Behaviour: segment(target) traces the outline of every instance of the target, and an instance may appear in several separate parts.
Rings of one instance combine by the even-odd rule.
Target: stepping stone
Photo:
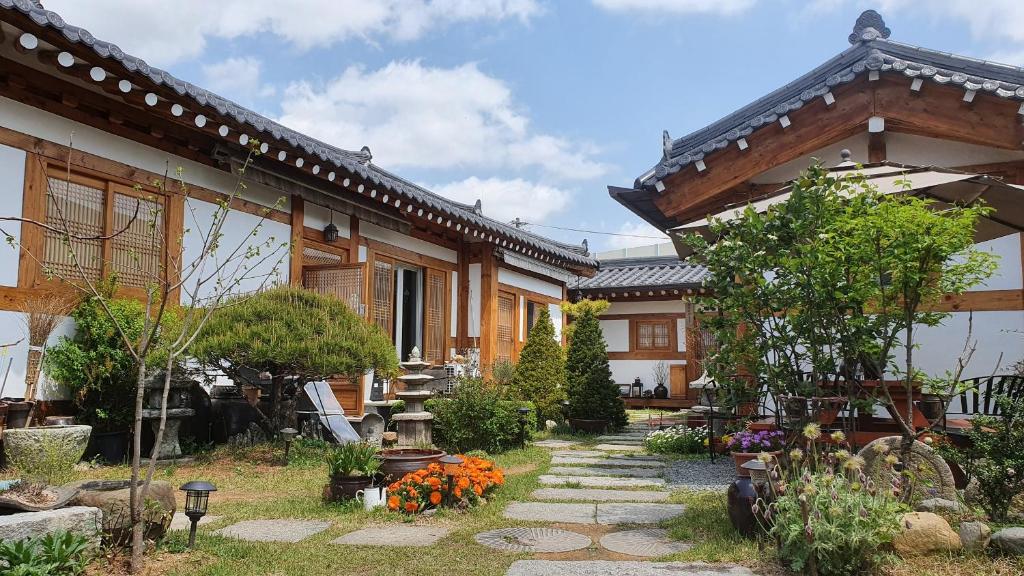
[[[595,450],[561,450],[552,452],[552,457],[605,457],[606,455],[604,452]]]
[[[692,546],[687,543],[670,539],[667,530],[655,528],[643,529],[615,532],[607,534],[600,539],[601,546],[613,552],[635,556],[646,557],[652,557],[663,556],[689,550]]]
[[[670,492],[597,489],[549,488],[540,488],[531,493],[530,498],[538,500],[564,500],[587,501],[632,502],[663,502],[669,500]]]
[[[656,478],[661,476],[661,470],[638,468],[609,468],[578,466],[556,466],[549,469],[550,474],[588,476],[608,476],[642,478]]]
[[[191,521],[183,512],[175,512],[168,530],[175,531],[185,531],[190,530],[191,525]],[[197,525],[201,526],[215,522],[223,518],[223,516],[211,515],[201,517]]]
[[[550,485],[578,484],[582,487],[601,488],[615,488],[661,486],[665,486],[665,481],[659,478],[628,478],[593,476],[540,475],[539,479],[541,484]]]
[[[534,445],[546,448],[555,449],[564,449],[577,444],[577,442],[562,440],[558,440],[550,439],[548,440],[543,440],[534,442]]]
[[[605,443],[594,446],[595,450],[610,451],[640,451],[644,449],[642,445],[633,445],[617,443]]]
[[[450,528],[435,526],[420,526],[400,524],[392,524],[384,526],[366,528],[350,532],[332,541],[330,544],[368,546],[381,546],[424,547],[433,545],[450,532]]]
[[[596,439],[600,441],[609,440],[643,440],[646,436],[646,434],[642,432],[632,432],[634,433],[612,434],[600,436]]]
[[[685,506],[681,504],[639,503],[602,503],[597,505],[597,522],[601,524],[654,524],[682,514],[685,510]]]
[[[569,531],[551,528],[532,528],[520,527],[494,530],[477,534],[473,537],[479,544],[500,550],[516,552],[551,553],[568,552],[588,548],[592,543],[591,537]]]
[[[661,563],[637,561],[566,561],[544,560],[519,560],[512,564],[505,576],[757,576],[748,568],[734,565],[716,564],[709,564],[702,562],[681,562]]]
[[[536,502],[511,502],[504,511],[504,517],[508,519],[567,523],[594,524],[596,520],[595,512],[596,508],[595,504],[579,504]]]
[[[585,458],[565,457],[554,456],[551,461],[552,464],[567,465],[583,465],[606,466],[633,467],[660,468],[665,466],[664,462],[649,460],[630,459],[618,458]]]
[[[213,532],[217,535],[250,541],[263,542],[298,542],[325,530],[331,526],[330,522],[306,520],[270,519],[272,520],[256,520],[242,521]]]

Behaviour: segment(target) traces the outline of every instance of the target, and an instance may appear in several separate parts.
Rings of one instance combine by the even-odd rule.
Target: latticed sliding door
[[[142,197],[117,192],[113,194],[113,230],[120,233],[111,239],[110,270],[118,275],[119,283],[123,286],[133,288],[144,288],[159,279],[163,262],[164,216],[162,203],[152,197]]]
[[[46,225],[62,231],[66,222],[69,232],[78,238],[103,236],[105,231],[106,197],[105,184],[100,182],[88,185],[51,176],[48,180],[48,196],[46,204]],[[42,267],[42,274],[77,281],[81,279],[82,273],[91,281],[99,280],[103,271],[103,240],[71,239],[69,247],[62,233],[46,229],[44,233]]]
[[[392,339],[394,335],[395,281],[395,268],[394,261],[388,258],[377,256],[373,260],[372,282],[371,286],[372,292],[372,304],[371,318],[373,323],[381,327]]]
[[[345,303],[348,307],[361,316],[364,314],[364,307],[362,303],[364,265],[358,264],[340,264],[334,267],[303,267],[303,286],[307,289],[323,294],[328,294],[336,297]]]
[[[497,352],[496,359],[501,360],[509,361],[513,360],[514,342],[515,310],[515,295],[499,292],[498,297],[497,344]]]
[[[435,364],[441,364],[444,359],[445,340],[446,296],[446,275],[445,271],[427,268],[426,272],[424,298],[424,329],[423,333],[424,353],[424,359]]]

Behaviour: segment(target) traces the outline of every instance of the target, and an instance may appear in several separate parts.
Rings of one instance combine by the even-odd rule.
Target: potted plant
[[[612,378],[605,341],[603,337],[597,315],[608,307],[608,301],[585,301],[563,305],[564,311],[573,318],[566,363],[566,379],[568,402],[568,417],[573,430],[588,433],[601,433],[610,428],[618,429],[626,425],[627,419],[619,388]]]
[[[656,384],[653,393],[654,399],[664,399],[668,398],[668,389],[665,384],[668,380],[669,376],[669,371],[667,366],[664,361],[660,361],[655,364],[652,373],[653,377]]]
[[[362,442],[354,442],[339,446],[327,454],[326,461],[329,471],[328,500],[333,501],[340,501],[355,498],[358,492],[371,486],[375,475],[380,471],[381,463],[377,456],[377,450],[375,446]]]
[[[749,471],[743,468],[742,465],[756,458],[762,453],[769,453],[776,457],[780,455],[785,446],[785,433],[780,430],[766,430],[760,431],[742,430],[733,434],[723,437],[722,441],[729,450],[736,466],[736,475],[742,477],[749,477]]]

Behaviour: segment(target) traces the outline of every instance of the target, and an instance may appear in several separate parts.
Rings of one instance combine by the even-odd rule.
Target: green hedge
[[[531,402],[502,400],[500,391],[478,380],[466,380],[459,384],[451,397],[431,399],[426,402],[426,409],[434,414],[433,427],[433,440],[438,447],[450,453],[464,453],[474,450],[483,450],[489,453],[499,453],[519,446],[521,441],[521,428],[517,410],[522,407],[531,408],[526,423],[527,434],[536,429],[536,411]]]

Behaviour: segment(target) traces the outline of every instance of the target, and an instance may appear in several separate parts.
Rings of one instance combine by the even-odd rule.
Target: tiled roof
[[[851,47],[803,76],[708,126],[678,139],[671,139],[666,131],[663,135],[663,157],[654,167],[638,177],[633,186],[637,189],[653,185],[658,181],[692,164],[765,126],[770,125],[784,115],[819,97],[823,97],[838,85],[849,83],[861,75],[873,72],[895,72],[914,79],[920,78],[939,84],[959,85],[965,89],[989,93],[1002,98],[1024,101],[1024,68],[946,53],[889,40],[889,30],[876,12],[869,10],[862,14],[849,38]]]
[[[705,267],[684,261],[674,256],[658,256],[660,257],[628,258],[601,261],[599,270],[593,277],[580,280],[579,288],[582,290],[650,288],[655,287],[680,287],[684,288],[699,287],[708,273]]]
[[[290,129],[234,102],[180,79],[165,71],[150,65],[140,58],[127,54],[114,44],[97,39],[85,29],[66,23],[57,13],[43,8],[38,2],[31,0],[0,0],[0,8],[19,11],[40,26],[50,28],[60,33],[67,41],[89,47],[100,57],[115,62],[131,75],[168,88],[202,107],[207,107],[253,129],[253,135],[264,134],[285,142],[324,162],[345,170],[387,190],[391,194],[417,204],[470,226],[477,230],[509,239],[513,243],[539,250],[573,263],[589,267],[596,267],[597,261],[590,257],[585,247],[570,245],[554,241],[483,216],[478,208],[452,201],[397,176],[373,164],[369,148],[357,152],[341,149]]]

